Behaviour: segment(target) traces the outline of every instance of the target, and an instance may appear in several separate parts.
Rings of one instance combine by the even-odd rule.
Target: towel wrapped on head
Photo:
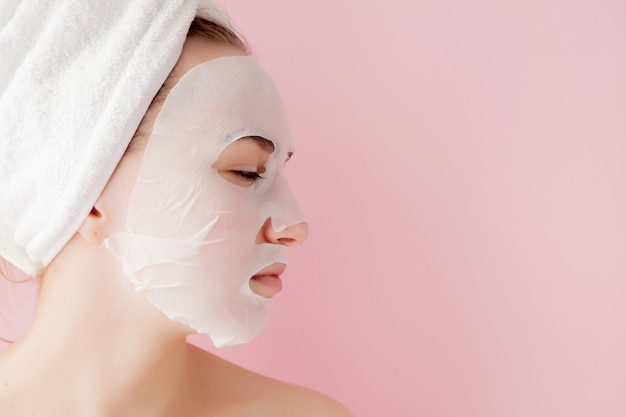
[[[121,158],[149,105],[178,59],[191,21],[196,15],[229,27],[227,19],[211,2],[203,0],[142,0],[120,1],[72,0],[2,0],[0,7],[0,255],[27,273],[35,274],[48,264],[71,238],[90,211]]]

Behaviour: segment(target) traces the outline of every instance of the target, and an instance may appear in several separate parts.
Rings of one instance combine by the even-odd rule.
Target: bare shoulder
[[[210,395],[206,396],[207,400],[211,398],[211,408],[220,413],[210,414],[234,417],[354,417],[353,413],[340,403],[328,396],[313,390],[284,382],[247,370],[204,351],[197,353],[202,359],[196,368],[201,374],[198,378],[199,385]]]
[[[278,412],[277,416],[292,416],[297,415],[301,417],[355,417],[347,408],[337,401],[326,395],[310,389],[289,384],[271,379],[271,384],[273,384],[272,393],[274,411]]]

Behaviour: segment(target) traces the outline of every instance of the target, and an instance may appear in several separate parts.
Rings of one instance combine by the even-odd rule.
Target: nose
[[[308,238],[308,223],[304,221],[289,226],[280,231],[275,230],[272,225],[271,218],[268,218],[261,227],[258,233],[256,243],[267,243],[278,244],[286,246],[294,246],[302,243]]]

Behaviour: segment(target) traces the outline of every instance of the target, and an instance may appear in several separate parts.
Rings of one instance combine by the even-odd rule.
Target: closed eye
[[[252,171],[247,171],[233,170],[231,172],[240,177],[246,180],[251,181],[256,181],[256,180],[264,178],[258,172]]]
[[[251,186],[257,181],[261,179],[266,170],[266,164],[270,154],[275,150],[272,142],[260,137],[244,137],[237,140],[226,147],[219,156],[217,161],[212,165],[224,179],[236,185],[247,187]]]

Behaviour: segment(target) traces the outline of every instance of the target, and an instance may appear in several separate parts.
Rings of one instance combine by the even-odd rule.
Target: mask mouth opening
[[[252,292],[262,297],[270,299],[277,295],[283,289],[283,283],[281,276],[285,271],[287,267],[287,264],[276,263],[260,271],[252,277],[250,278],[249,285]]]

